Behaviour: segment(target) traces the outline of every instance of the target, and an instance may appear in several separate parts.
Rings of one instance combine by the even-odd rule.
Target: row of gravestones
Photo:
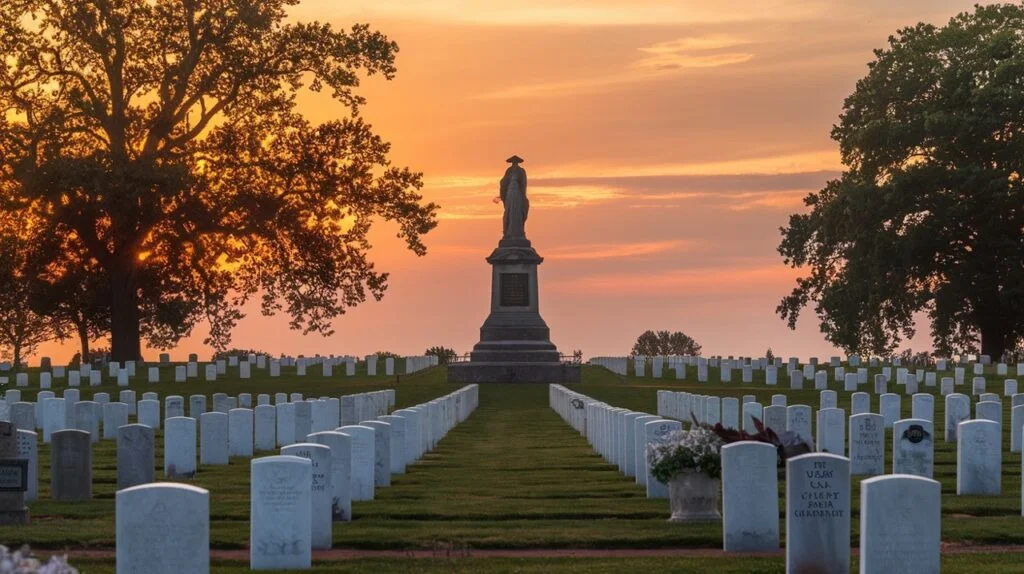
[[[653,368],[653,372],[659,372],[665,367],[672,368],[705,365],[713,367],[727,367],[731,369],[741,369],[748,366],[755,370],[765,370],[769,365],[781,369],[785,363],[788,367],[786,371],[797,370],[801,364],[806,367],[815,368],[820,365],[827,365],[834,368],[845,365],[854,368],[864,367],[878,368],[888,365],[898,367],[904,366],[900,358],[882,359],[873,356],[865,362],[858,356],[849,356],[845,362],[840,356],[833,356],[826,364],[815,357],[810,358],[806,363],[801,363],[799,358],[791,357],[784,363],[781,357],[755,359],[748,357],[735,358],[731,357],[706,357],[685,355],[665,356],[640,356],[627,357],[594,357],[589,360],[590,364],[603,365],[611,364],[618,365],[633,363],[635,375],[642,376],[646,371],[646,365],[650,364]],[[946,371],[956,366],[972,365],[975,374],[980,375],[987,371],[994,371],[998,375],[1007,375],[1009,370],[1008,363],[998,363],[992,368],[991,358],[983,355],[976,360],[972,357],[962,356],[959,362],[941,358],[936,359],[933,364],[937,371]],[[1018,375],[1024,375],[1024,363],[1016,363],[1016,371]]]
[[[348,361],[356,361],[356,357],[348,356],[322,356],[306,357],[302,356],[294,357],[283,355],[277,359],[282,366],[295,366],[299,360],[309,365],[318,364],[328,362],[334,365]],[[245,356],[229,355],[226,359],[222,359],[227,366],[236,367],[245,362],[260,369],[266,369],[268,359],[274,360],[267,355],[251,353]],[[119,362],[104,360],[81,363],[81,371],[88,375],[93,368],[99,369],[105,366],[115,365],[111,371],[111,376],[115,375],[120,366]],[[63,377],[65,367],[60,365],[53,365],[52,358],[44,356],[40,358],[39,367],[41,371],[52,371],[56,377]],[[158,363],[162,366],[172,365],[170,353],[160,353]],[[125,361],[125,367],[133,377],[137,361]],[[199,363],[198,353],[189,353],[188,362]],[[0,371],[9,371],[12,367],[6,363],[0,363]]]
[[[551,389],[550,405],[586,437],[596,451],[645,488],[649,498],[667,498],[667,488],[655,480],[647,471],[647,446],[664,442],[670,433],[682,430],[682,420],[712,424],[722,422],[723,427],[737,429],[737,420],[716,420],[710,409],[721,403],[725,409],[735,412],[738,400],[732,397],[723,398],[659,391],[658,416],[614,407],[555,385]],[[946,440],[957,442],[957,493],[965,495],[1001,495],[1002,434],[1000,422],[987,419],[969,420],[969,411],[956,413],[946,428]],[[817,441],[806,440],[811,447],[817,442],[817,451],[848,455],[853,462],[853,474],[861,476],[881,475],[885,473],[885,420],[882,415],[868,412],[851,416],[847,425],[844,410],[829,406],[817,411]],[[893,474],[908,474],[932,478],[934,464],[934,432],[931,418],[920,418],[932,413],[932,405],[916,404],[912,418],[893,421]],[[756,417],[778,433],[788,430],[807,440],[811,433],[812,408],[806,405],[787,406],[777,398],[763,412],[752,396],[743,398],[744,431],[756,433],[752,419]],[[1022,425],[1024,425],[1024,404],[1016,407]],[[1016,452],[1020,452],[1021,428],[1017,428]],[[847,428],[850,439],[847,447]]]
[[[856,372],[846,372],[845,367],[835,367],[831,374],[826,370],[817,370],[808,364],[803,370],[789,370],[789,382],[791,390],[802,390],[805,379],[814,381],[815,389],[827,389],[831,381],[843,384],[844,390],[853,391],[869,382],[869,372],[867,368],[857,368]],[[907,388],[909,393],[917,392],[918,386],[922,382],[928,387],[935,387],[939,378],[937,372],[929,372],[919,369],[914,373],[904,368],[896,368],[896,383]],[[954,371],[954,377],[941,377],[942,394],[952,393],[954,385],[962,385],[965,381],[965,368],[957,367]],[[887,386],[893,379],[892,367],[882,367],[882,372],[874,376],[875,392],[879,394],[886,392]],[[778,368],[770,364],[765,370],[765,385],[775,387],[778,383]],[[732,368],[723,365],[719,370],[718,383],[734,383]],[[697,381],[704,383],[711,381],[710,372],[706,365],[697,364]],[[744,366],[738,381],[747,384],[753,383],[753,375],[754,369],[750,366]],[[1003,383],[1009,394],[1016,393],[1017,381],[1013,379],[1006,379]],[[674,367],[677,380],[685,380],[687,375],[686,366]],[[985,385],[985,377],[978,375],[972,381],[972,386]],[[656,364],[652,374],[656,378],[661,378],[661,373]]]
[[[685,421],[696,421],[735,429],[739,427],[740,400],[742,400],[742,430],[755,434],[754,417],[778,434],[789,430],[806,440],[812,435],[811,420],[816,419],[816,441],[808,443],[823,452],[846,453],[854,463],[853,474],[870,476],[884,473],[885,449],[884,445],[885,429],[893,429],[893,472],[931,477],[934,463],[934,397],[929,394],[913,395],[911,418],[902,420],[900,395],[882,395],[880,402],[880,413],[871,413],[870,396],[852,397],[854,412],[847,422],[845,409],[837,408],[835,391],[822,391],[820,407],[814,418],[810,405],[787,405],[785,395],[773,395],[771,405],[765,408],[750,395],[723,398],[668,391],[658,391],[658,415]],[[957,443],[957,491],[961,494],[1001,494],[1001,480],[1003,407],[997,395],[982,396],[975,406],[975,420],[971,420],[970,397],[959,393],[946,396],[944,403],[944,441]],[[1024,428],[1024,394],[1016,394],[1011,405],[1011,437],[1010,452],[1021,453]]]
[[[938,573],[940,561],[941,484],[929,478],[895,473],[861,481],[860,558],[866,572],[908,571]],[[787,572],[849,573],[851,458],[821,452],[794,457],[787,461],[786,502],[786,554]],[[721,452],[723,547],[727,552],[761,552],[778,550],[780,538],[777,455],[774,445],[751,441],[741,441],[724,446]],[[624,412],[555,384],[549,388],[550,405],[563,419],[587,437],[598,453],[648,489],[648,497],[659,488],[667,497],[667,488],[647,474],[645,457],[631,458],[628,445],[636,441],[635,453],[646,453],[645,442],[650,445],[682,429],[679,422],[641,413]]]
[[[78,429],[93,432],[93,443],[101,438],[114,439],[117,428],[127,423],[129,416],[135,416],[140,423],[160,428],[160,405],[157,392],[142,393],[142,400],[136,401],[136,392],[132,390],[119,391],[119,402],[111,402],[111,394],[104,392],[93,393],[92,401],[80,401],[80,389],[67,388],[63,392],[63,398],[57,399],[53,391],[39,391],[35,403],[21,402],[21,390],[9,388],[0,402],[0,419],[14,422],[17,428],[43,431],[43,442],[48,442],[49,434],[55,430]],[[394,390],[345,395],[341,399],[326,397],[310,400],[314,420],[361,420],[362,416],[377,416],[394,404]],[[252,409],[251,393],[241,393],[235,398],[223,393],[214,393],[212,397],[213,411],[226,413],[235,408]],[[166,418],[185,415],[185,397],[171,394],[164,399]],[[207,410],[207,396],[195,393],[188,398],[188,416],[196,419]],[[303,401],[302,393],[276,393],[273,397],[274,404],[278,405]],[[271,405],[271,395],[261,393],[257,398],[257,405]]]
[[[384,390],[332,398],[304,399],[300,393],[276,393],[273,398],[276,404],[270,405],[271,395],[259,394],[256,409],[250,409],[251,395],[244,393],[235,398],[219,392],[213,395],[213,411],[208,412],[206,395],[189,396],[189,417],[185,416],[184,397],[171,395],[165,398],[164,417],[160,414],[160,404],[156,393],[145,393],[137,404],[134,400],[134,391],[121,391],[122,402],[110,403],[108,393],[96,393],[91,401],[78,401],[75,394],[72,409],[64,408],[77,389],[68,389],[62,399],[41,396],[38,403],[15,402],[9,419],[17,432],[19,456],[28,461],[26,500],[35,500],[37,496],[37,442],[54,443],[53,450],[59,450],[53,438],[63,430],[82,430],[91,443],[116,439],[120,448],[122,441],[121,430],[142,426],[155,430],[165,427],[164,446],[164,473],[169,478],[191,477],[196,471],[196,421],[201,430],[199,438],[200,464],[227,465],[229,456],[252,456],[254,451],[266,452],[297,442],[296,438],[384,415],[394,406],[394,390]],[[118,484],[123,487],[152,481],[153,467],[144,465],[148,455],[142,452],[138,464],[119,465]],[[69,490],[73,494],[52,493],[62,500],[78,500],[91,498],[91,476],[83,476],[79,486]],[[135,406],[137,425],[129,425],[129,406]],[[8,400],[17,398],[19,391],[11,389],[6,394]],[[4,413],[0,408],[0,421]]]
[[[727,428],[739,429],[742,415],[742,430],[749,433],[757,432],[752,418],[761,419],[765,425],[778,433],[789,430],[795,432],[805,439],[811,439],[811,407],[804,405],[787,406],[787,395],[774,394],[770,406],[762,406],[753,395],[744,395],[741,400],[734,397],[718,397],[663,390],[657,394],[657,413],[687,422],[694,420],[712,425],[720,423]],[[835,446],[841,441],[845,409],[838,409],[838,396],[835,391],[826,390],[820,392],[817,441],[820,449],[836,452]],[[955,393],[944,397],[944,441],[957,442],[957,425],[971,419],[971,396]],[[1024,444],[1024,392],[1011,396],[1010,409],[1011,440],[1009,452],[1020,453]],[[975,404],[974,418],[1003,424],[1003,406],[1001,397],[993,393],[982,393]],[[901,418],[902,402],[900,395],[890,393],[879,396],[877,415],[881,417],[883,428],[892,429]],[[927,393],[918,393],[911,396],[911,419],[926,421],[930,427],[935,421],[935,397]],[[851,396],[851,416],[873,413],[870,394],[854,392]]]
[[[433,449],[449,430],[467,418],[478,406],[478,387],[473,384],[438,399],[332,430],[307,433],[303,441],[281,447],[281,455],[254,459],[251,463],[251,568],[310,568],[312,549],[328,549],[332,546],[333,522],[351,521],[351,500],[373,500],[375,488],[389,486],[392,474],[405,474],[406,467]],[[116,496],[117,572],[209,572],[209,494],[205,489],[177,483],[154,483],[154,428],[140,424],[126,424],[117,430],[118,491]],[[51,489],[54,499],[63,503],[91,498],[91,441],[86,431],[64,430],[52,434]],[[165,421],[168,430],[182,422],[193,429],[191,451],[195,451],[194,418],[173,416]],[[12,447],[2,439],[13,429],[9,423],[0,423],[0,456]],[[214,422],[206,415],[223,416],[223,412],[202,414],[202,426]],[[19,436],[36,440],[32,431],[19,431]],[[165,458],[169,447],[188,450],[187,446],[165,444]],[[0,497],[0,514],[5,500]]]
[[[40,389],[51,389],[55,379],[62,379],[67,374],[68,387],[80,387],[85,380],[91,386],[100,386],[103,382],[102,372],[95,370],[91,370],[88,365],[82,365],[80,370],[72,370],[65,373],[64,367],[55,367],[53,372],[40,372],[38,381]],[[174,381],[180,383],[199,377],[200,366],[203,370],[203,381],[216,381],[218,376],[226,375],[229,367],[228,361],[222,359],[213,363],[203,364],[193,361],[174,367]],[[127,361],[125,369],[115,362],[108,363],[108,376],[116,380],[119,386],[127,387],[136,370],[134,361]],[[338,364],[345,364],[345,376],[354,376],[357,372],[355,359],[342,357],[335,360],[320,362],[321,374],[326,377],[333,376],[333,368]],[[437,364],[437,356],[406,357],[406,373],[415,372]],[[237,366],[239,379],[250,379],[252,375],[251,364],[247,361],[242,361]],[[161,369],[157,366],[148,367],[147,379],[148,383],[160,383]],[[273,378],[280,377],[282,364],[277,360],[271,360],[269,364],[269,376]],[[372,356],[367,359],[367,376],[377,376],[377,356]],[[29,386],[29,373],[17,373],[14,386],[23,388]],[[296,376],[307,376],[307,362],[302,358],[293,364],[296,366]],[[395,359],[389,356],[385,361],[385,375],[392,376],[395,371]],[[8,384],[5,377],[0,377],[0,385]]]

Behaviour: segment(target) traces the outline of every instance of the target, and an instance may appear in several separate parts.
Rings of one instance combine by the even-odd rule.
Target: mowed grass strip
[[[783,557],[719,557],[647,557],[611,558],[569,557],[547,558],[542,557],[524,558],[424,558],[350,559],[339,561],[315,561],[310,571],[344,574],[360,574],[369,572],[432,574],[451,573],[495,574],[539,574],[562,573],[589,574],[620,574],[630,572],[700,573],[731,574],[781,574],[786,571]],[[1016,574],[1024,572],[1024,566],[1018,554],[972,553],[966,554],[946,555],[942,556],[942,573],[947,574],[976,574],[979,570],[991,574]],[[85,574],[115,574],[114,560],[82,559],[70,562]],[[210,566],[213,574],[242,574],[250,571],[245,562],[214,560]],[[851,572],[856,572],[859,567],[858,559],[854,556],[851,560]],[[269,570],[269,574],[288,571]]]

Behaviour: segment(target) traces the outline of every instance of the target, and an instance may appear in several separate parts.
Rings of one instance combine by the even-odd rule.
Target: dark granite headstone
[[[27,490],[27,459],[18,459],[18,451],[16,430],[10,422],[0,422],[0,525],[20,525],[29,523],[29,514],[24,502],[25,491]]]
[[[118,490],[149,483],[155,482],[155,448],[154,429],[146,425],[140,424],[131,424],[118,427],[117,438],[117,485]]]
[[[51,436],[51,495],[54,501],[65,502],[85,501],[91,499],[92,470],[91,465],[91,436],[89,432],[78,430],[64,430],[55,432]]]

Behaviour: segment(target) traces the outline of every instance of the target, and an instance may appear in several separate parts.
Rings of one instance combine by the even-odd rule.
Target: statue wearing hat
[[[526,171],[519,165],[525,161],[521,158],[515,155],[505,160],[510,164],[500,182],[500,199],[504,205],[503,230],[503,238],[525,238],[525,223],[527,219],[529,208],[529,202],[526,195],[527,180]]]

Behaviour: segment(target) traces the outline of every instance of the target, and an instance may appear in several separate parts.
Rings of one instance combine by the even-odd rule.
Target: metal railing
[[[563,364],[576,365],[581,365],[583,362],[582,357],[582,353],[576,352],[570,355],[564,354],[560,354],[559,362]],[[457,355],[449,358],[448,364],[461,363],[467,363],[471,361],[471,356],[469,352],[461,355]]]

